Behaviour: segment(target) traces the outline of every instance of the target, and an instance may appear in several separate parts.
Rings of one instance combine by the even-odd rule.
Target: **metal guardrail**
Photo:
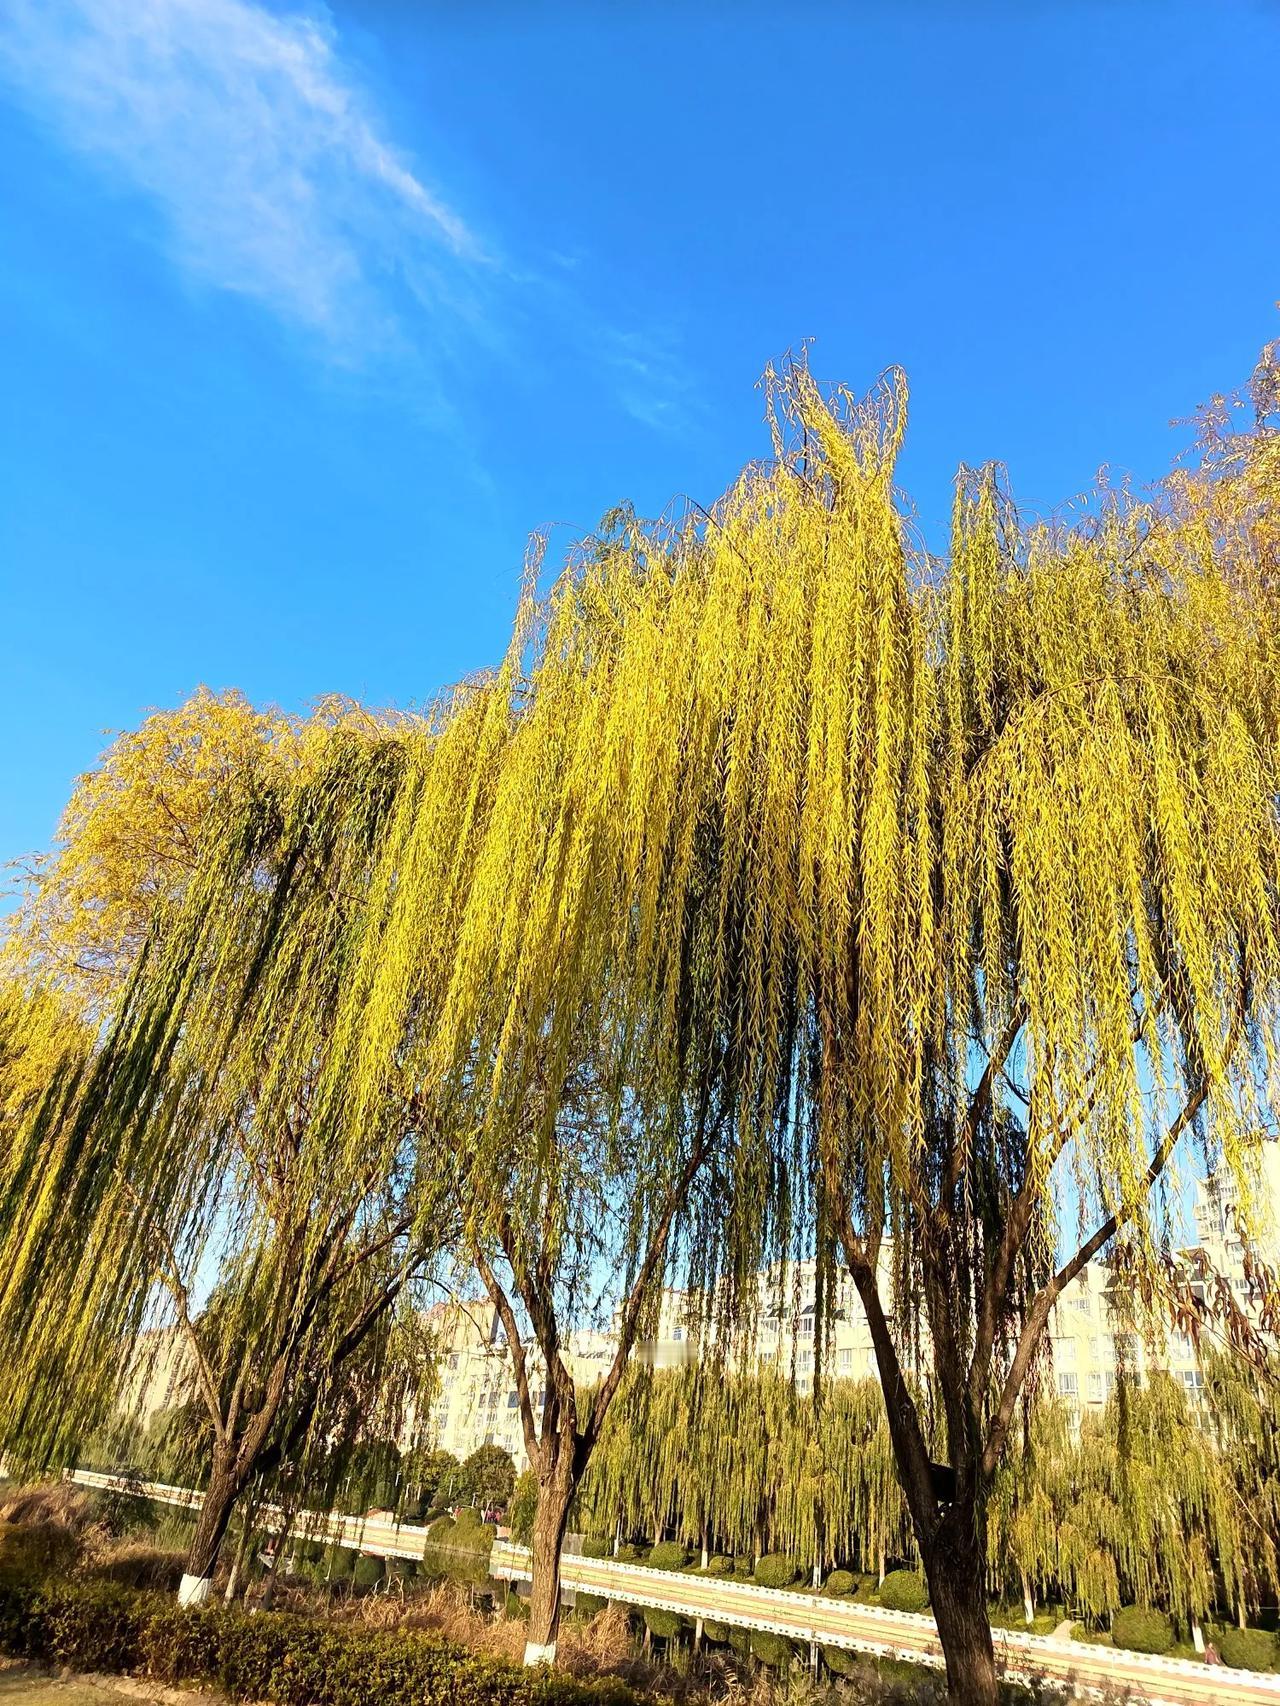
[[[650,1607],[814,1643],[940,1666],[944,1663],[933,1617],[714,1577],[695,1577],[612,1560],[564,1554],[561,1561],[563,1585]],[[1206,1667],[1203,1662],[1127,1652],[1112,1659],[1087,1645],[1023,1632],[993,1629],[997,1655],[1010,1678],[1041,1672],[1074,1679],[1087,1688],[1103,1679],[1082,1677],[1081,1672],[1125,1672],[1124,1681],[1149,1683],[1151,1702],[1171,1701],[1177,1706],[1193,1697],[1208,1702],[1237,1699],[1280,1704],[1280,1676]],[[420,1560],[429,1537],[425,1526],[300,1510],[288,1524],[290,1536],[329,1540],[377,1555]],[[194,1511],[204,1500],[200,1491],[84,1470],[69,1471],[65,1477],[79,1486],[140,1496]],[[510,1581],[532,1578],[529,1549],[500,1538],[493,1543],[489,1561],[490,1575]],[[283,1530],[286,1516],[279,1506],[266,1506],[259,1514]],[[1184,1686],[1171,1696],[1158,1692],[1162,1679],[1167,1687]]]

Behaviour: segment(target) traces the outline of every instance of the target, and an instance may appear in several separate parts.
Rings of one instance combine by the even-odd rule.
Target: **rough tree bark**
[[[585,1417],[580,1419],[574,1381],[562,1355],[562,1340],[555,1299],[555,1276],[547,1251],[538,1248],[527,1261],[508,1215],[497,1216],[497,1238],[542,1357],[545,1379],[541,1416],[535,1416],[528,1361],[512,1301],[483,1250],[473,1251],[476,1268],[499,1317],[511,1358],[527,1455],[538,1481],[539,1499],[532,1543],[530,1617],[524,1664],[555,1663],[560,1615],[560,1554],[572,1502],[597,1443],[606,1415],[617,1392],[654,1286],[662,1280],[672,1226],[709,1148],[709,1136],[692,1150],[651,1228],[646,1249],[620,1313],[616,1350],[606,1375],[593,1394]]]

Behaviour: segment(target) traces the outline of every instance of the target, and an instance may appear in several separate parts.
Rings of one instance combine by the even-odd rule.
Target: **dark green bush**
[[[0,1521],[0,1578],[13,1577],[24,1579],[39,1575],[63,1573],[70,1569],[78,1557],[81,1543],[66,1524],[55,1521],[12,1523]]]
[[[689,1561],[689,1554],[683,1546],[676,1542],[661,1542],[651,1549],[647,1562],[648,1567],[660,1570],[675,1571],[683,1569]]]
[[[579,1616],[586,1618],[593,1617],[606,1608],[608,1604],[607,1598],[582,1590],[575,1590],[574,1609]]]
[[[633,1563],[642,1561],[646,1555],[644,1549],[631,1543],[623,1543],[619,1548],[616,1556],[618,1562]]]
[[[880,1603],[886,1608],[902,1612],[922,1612],[928,1601],[927,1587],[923,1577],[918,1573],[906,1570],[895,1570],[887,1574],[879,1592]]]
[[[684,1625],[684,1620],[679,1613],[655,1607],[644,1607],[642,1611],[644,1622],[652,1634],[667,1639],[676,1636]]]
[[[793,1561],[783,1554],[768,1554],[761,1558],[753,1573],[753,1579],[758,1585],[769,1588],[783,1588],[792,1585],[796,1580],[799,1572]]]
[[[856,1579],[852,1572],[836,1568],[829,1573],[822,1590],[825,1595],[839,1597],[852,1595],[856,1589]]]
[[[788,1667],[791,1661],[793,1649],[791,1641],[785,1636],[763,1631],[753,1631],[750,1637],[750,1650],[753,1655],[764,1663],[775,1669],[782,1669]]]
[[[361,1555],[357,1560],[352,1573],[353,1585],[358,1589],[366,1590],[376,1587],[383,1579],[386,1573],[385,1559],[379,1557]]]
[[[704,1637],[709,1641],[719,1644],[727,1643],[729,1637],[729,1626],[724,1623],[712,1620],[704,1620],[703,1629]]]
[[[327,1551],[325,1563],[325,1573],[330,1581],[344,1581],[350,1579],[360,1555],[357,1550],[333,1544]]]
[[[712,1555],[709,1560],[707,1566],[707,1574],[714,1577],[726,1577],[732,1575],[734,1566],[732,1558],[722,1555]]]
[[[1130,1606],[1116,1612],[1112,1621],[1112,1637],[1115,1647],[1130,1651],[1152,1654],[1164,1654],[1173,1646],[1173,1628],[1170,1618],[1163,1612],[1149,1608]]]
[[[615,1681],[581,1684],[559,1673],[534,1674],[419,1632],[361,1630],[279,1613],[248,1614],[221,1606],[181,1609],[173,1598],[91,1583],[38,1584],[10,1582],[0,1585],[0,1649],[15,1657],[38,1659],[85,1671],[133,1672],[168,1685],[211,1683],[232,1700],[265,1701],[277,1706],[362,1706],[374,1699],[382,1706],[636,1706],[633,1692]]]
[[[602,1538],[588,1535],[583,1541],[581,1555],[588,1558],[599,1559],[604,1559],[612,1556],[612,1541]]]
[[[1217,1644],[1220,1655],[1225,1664],[1234,1668],[1260,1672],[1270,1671],[1277,1662],[1277,1639],[1270,1631],[1254,1628],[1239,1629],[1234,1627],[1224,1630]]]
[[[856,1674],[861,1665],[857,1652],[828,1645],[822,1645],[822,1654],[828,1668],[835,1676],[848,1677]]]

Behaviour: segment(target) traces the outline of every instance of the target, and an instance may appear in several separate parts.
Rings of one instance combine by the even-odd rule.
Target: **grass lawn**
[[[167,1691],[149,1689],[143,1684],[126,1683],[122,1686],[107,1686],[75,1676],[61,1677],[33,1666],[13,1665],[0,1669],[0,1703],[4,1706],[20,1703],[24,1706],[129,1706],[130,1700],[146,1706],[171,1698]]]

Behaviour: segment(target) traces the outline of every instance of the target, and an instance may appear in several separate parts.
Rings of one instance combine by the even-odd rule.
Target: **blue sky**
[[[910,373],[913,417],[902,472],[929,529],[941,526],[956,462],[1003,458],[1023,502],[1046,508],[1082,490],[1101,463],[1151,479],[1183,439],[1167,423],[1247,375],[1260,345],[1277,333],[1280,7],[1274,0],[842,4],[365,0],[306,10],[241,0],[1,0],[0,17],[0,567],[7,632],[0,860],[46,844],[72,780],[115,729],[207,682],[294,708],[329,690],[407,705],[495,657],[503,642],[528,531],[554,523],[553,554],[622,498],[653,514],[680,492],[708,502],[766,442],[756,381],[767,361],[811,338],[814,371],[863,389],[894,361]]]

